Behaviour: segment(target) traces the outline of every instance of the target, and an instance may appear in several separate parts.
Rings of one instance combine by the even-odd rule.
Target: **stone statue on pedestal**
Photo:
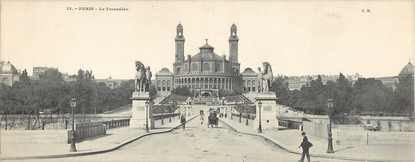
[[[146,75],[146,71],[145,67],[143,63],[139,61],[135,61],[136,70],[135,79],[135,91],[141,92],[145,92],[146,90],[146,86],[148,82],[147,79]]]
[[[261,71],[261,68],[258,68],[259,72],[258,77],[258,92],[269,92],[273,78],[273,75],[271,65],[267,62],[263,62],[263,71]]]
[[[146,80],[147,78],[145,85],[145,91],[148,92],[149,92],[149,88],[151,84],[152,72],[150,70],[150,66],[147,66],[146,69]]]
[[[257,86],[258,89],[258,92],[263,92],[263,74],[261,70],[261,67],[258,67],[258,72],[259,70],[258,77],[258,81],[257,79],[258,84],[258,88]]]

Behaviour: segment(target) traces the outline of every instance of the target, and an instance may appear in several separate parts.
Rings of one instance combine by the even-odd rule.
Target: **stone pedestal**
[[[152,109],[153,105],[150,97],[148,92],[142,92],[134,91],[132,97],[131,96],[132,104],[132,117],[130,120],[130,127],[133,128],[139,128],[146,129],[146,118],[147,116],[148,123],[148,127],[150,128],[155,125],[152,125]],[[145,102],[149,102],[148,107],[146,107]]]
[[[259,118],[261,118],[262,131],[263,130],[278,130],[278,120],[276,116],[278,112],[276,102],[277,98],[274,92],[261,92],[260,94],[259,92],[255,98],[256,110],[256,117],[254,120],[254,129],[258,131],[259,125]],[[258,109],[260,109],[258,105],[259,101],[262,103],[261,110]]]

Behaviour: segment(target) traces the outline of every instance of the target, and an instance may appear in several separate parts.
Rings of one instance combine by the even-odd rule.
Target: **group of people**
[[[217,127],[218,125],[218,119],[216,111],[210,111],[210,113],[208,117],[208,122],[207,124],[209,129],[209,125],[211,125],[213,128],[214,126]],[[203,110],[201,110],[200,115],[200,123],[203,124],[204,122],[204,115]]]

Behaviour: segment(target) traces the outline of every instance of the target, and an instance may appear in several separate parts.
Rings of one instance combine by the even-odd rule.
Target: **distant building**
[[[379,80],[380,80],[384,86],[393,90],[394,92],[397,88],[396,85],[399,81],[399,77],[397,76],[391,76],[389,77],[378,77],[374,79]]]
[[[98,83],[105,83],[107,87],[112,88],[110,89],[114,89],[120,87],[122,82],[126,81],[128,80],[116,79],[112,79],[111,75],[108,79],[96,79],[94,80]]]
[[[21,73],[20,70],[16,69],[9,61],[6,63],[4,61],[0,61],[0,82],[6,85],[11,86],[12,86],[15,81],[19,81],[20,73]]]
[[[243,91],[246,92],[256,92],[258,89],[258,73],[254,71],[250,68],[246,68],[241,74],[243,79]]]
[[[410,61],[401,71],[399,74],[399,76],[408,76],[406,75],[414,76],[414,65],[410,64],[412,63]]]
[[[414,76],[414,65],[412,65],[410,61],[401,71],[398,76],[377,77],[373,79],[375,79],[380,81],[383,83],[385,87],[392,89],[394,91],[397,89],[396,84],[399,83],[399,77],[409,75]],[[316,80],[318,77],[318,75],[308,75],[306,76],[298,76],[288,77],[289,90],[300,90],[302,86],[306,85],[312,80]],[[328,76],[326,75],[319,75],[322,79],[323,84],[327,84],[327,81],[332,81],[336,82],[336,81],[339,77],[339,75]],[[349,81],[352,85],[360,78],[364,77],[358,73],[354,74],[356,75],[347,75],[345,76]]]
[[[409,75],[413,77],[414,75],[414,67],[410,62],[404,67],[403,68],[398,75],[399,76],[382,77],[375,78],[376,80],[380,80],[385,86],[385,87],[390,88],[394,91],[397,89],[396,84],[399,83],[399,77],[407,76]]]
[[[171,91],[173,88],[173,73],[170,72],[169,69],[165,68],[163,68],[158,72],[156,73],[155,77],[157,78],[155,83],[157,91],[160,92]]]
[[[46,71],[47,70],[52,69],[56,69],[57,71],[57,68],[43,67],[33,67],[33,71],[32,75],[33,79],[38,79],[40,75]]]

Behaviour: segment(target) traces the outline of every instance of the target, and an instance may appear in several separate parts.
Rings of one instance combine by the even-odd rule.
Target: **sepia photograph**
[[[415,161],[414,65],[415,57],[415,6],[413,0],[294,0],[231,0],[75,0],[0,0],[0,161],[67,162],[138,162],[192,162],[196,161],[217,162],[284,162]]]

